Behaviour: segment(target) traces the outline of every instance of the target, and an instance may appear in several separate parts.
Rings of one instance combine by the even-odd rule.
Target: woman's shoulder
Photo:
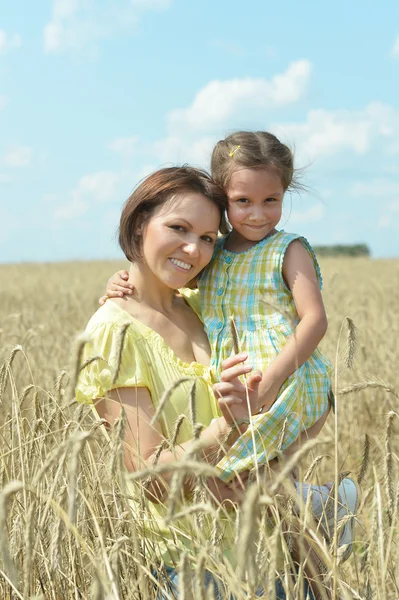
[[[116,302],[110,299],[94,313],[87,324],[86,333],[92,337],[103,336],[107,334],[111,336],[120,332],[121,328],[128,329],[131,336],[137,338],[142,337],[146,330],[145,326],[133,317]]]
[[[119,387],[148,387],[149,376],[148,369],[148,352],[152,357],[156,347],[149,338],[144,326],[111,300],[107,300],[105,304],[97,310],[91,318],[86,328],[82,358],[82,364],[76,389],[76,397],[79,402],[91,403],[94,399],[103,397],[109,390]]]

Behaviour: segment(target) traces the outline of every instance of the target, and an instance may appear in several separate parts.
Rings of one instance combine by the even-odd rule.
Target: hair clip
[[[241,146],[239,144],[234,150],[229,153],[229,156],[231,157],[235,156],[234,155]]]

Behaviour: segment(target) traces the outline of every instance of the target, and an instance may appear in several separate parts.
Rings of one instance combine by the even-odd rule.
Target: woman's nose
[[[194,257],[198,256],[199,252],[199,250],[198,243],[194,241],[187,243],[184,248],[185,252],[189,255],[193,257]]]

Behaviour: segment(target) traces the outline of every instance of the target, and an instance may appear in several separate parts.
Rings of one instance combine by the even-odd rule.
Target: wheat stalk
[[[354,361],[357,342],[357,334],[355,325],[353,321],[350,317],[346,317],[347,331],[347,343],[345,355],[345,363],[348,369],[352,369],[353,367]]]
[[[358,473],[357,480],[360,485],[364,479],[366,473],[368,468],[370,455],[370,439],[368,435],[369,434],[365,434],[365,439],[363,448],[361,465]]]
[[[19,578],[16,566],[9,553],[7,533],[7,509],[12,496],[23,490],[23,484],[18,481],[11,481],[0,493],[0,547],[5,573],[8,577],[14,588],[18,589]]]
[[[385,473],[385,482],[386,494],[388,501],[388,510],[387,512],[389,525],[392,525],[392,519],[394,507],[393,471],[392,442],[392,436],[393,418],[397,414],[390,410],[387,416],[387,422],[385,436],[385,459],[384,463]]]
[[[116,342],[117,348],[117,356],[115,368],[112,381],[113,385],[117,382],[122,361],[124,346],[125,339],[128,329],[132,322],[126,322],[120,327],[117,338]]]
[[[178,379],[168,390],[166,390],[163,394],[156,409],[155,413],[151,420],[151,425],[154,425],[163,411],[166,404],[169,401],[172,394],[179,386],[186,382],[191,381],[191,378],[187,377]]]
[[[246,393],[247,408],[248,408],[249,425],[251,432],[252,441],[254,456],[254,462],[256,478],[259,485],[259,468],[257,456],[257,452],[255,440],[255,436],[253,424],[252,414],[249,397],[249,394],[246,374],[243,375]],[[229,320],[230,328],[233,344],[235,354],[239,354],[240,350],[239,338],[237,329],[234,317],[232,315]]]
[[[366,381],[353,384],[337,392],[341,395],[345,395],[350,393],[359,392],[364,390],[368,388],[380,388],[388,392],[393,394],[395,397],[399,398],[399,396],[396,390],[390,383],[382,381],[374,380],[370,380]]]
[[[251,552],[251,547],[254,543],[254,535],[257,524],[257,515],[259,504],[259,488],[257,483],[253,483],[247,491],[242,508],[241,521],[241,529],[239,537],[239,542],[237,548],[239,548],[239,553],[237,557],[237,572],[240,579],[244,579],[247,570],[252,573],[252,564],[254,558],[253,546]]]

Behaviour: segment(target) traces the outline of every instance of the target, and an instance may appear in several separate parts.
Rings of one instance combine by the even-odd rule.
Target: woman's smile
[[[194,266],[192,265],[181,260],[180,260],[173,258],[168,259],[178,268],[183,270],[184,271],[188,271]]]

